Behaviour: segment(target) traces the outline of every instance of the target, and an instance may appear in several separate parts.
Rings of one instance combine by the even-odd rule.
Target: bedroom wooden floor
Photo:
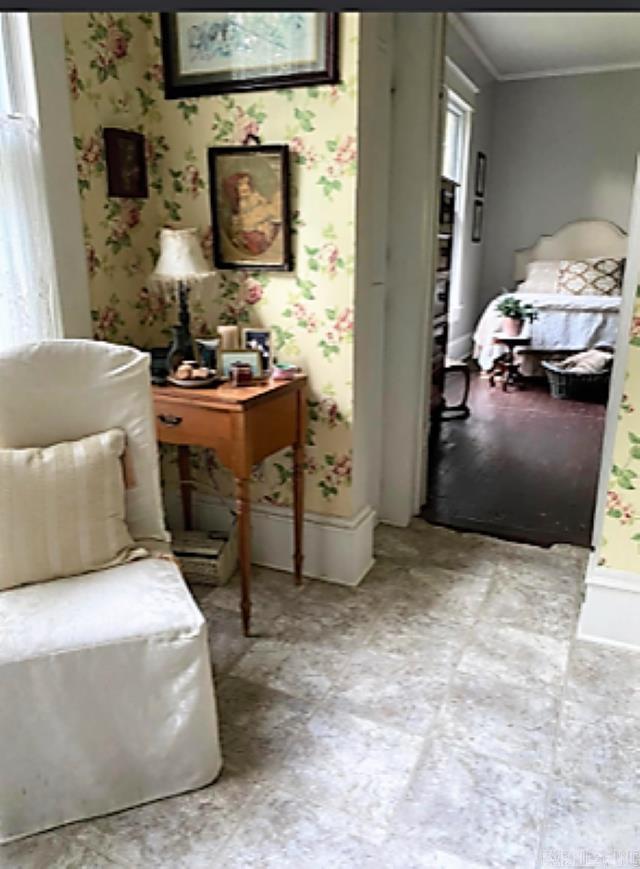
[[[602,405],[551,399],[545,383],[528,386],[526,390],[503,393],[500,388],[491,389],[486,380],[474,373],[469,402],[471,413],[470,419],[442,422],[431,451],[429,497],[421,515],[429,522],[545,546],[560,542],[589,546],[606,408]],[[457,387],[456,378],[451,378],[451,393]],[[451,403],[458,399],[452,393]]]

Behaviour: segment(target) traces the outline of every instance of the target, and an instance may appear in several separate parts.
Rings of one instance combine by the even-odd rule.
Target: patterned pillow
[[[561,261],[556,284],[556,292],[561,294],[610,296],[621,295],[624,260],[615,258],[597,257],[581,260],[565,260]]]

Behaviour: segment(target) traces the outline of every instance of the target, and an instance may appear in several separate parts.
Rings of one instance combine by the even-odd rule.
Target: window
[[[446,114],[443,163],[443,175],[461,184],[463,179],[465,156],[465,138],[468,108],[449,90]]]
[[[61,332],[57,288],[43,170],[33,61],[31,47],[28,14],[0,12],[0,188],[2,195],[0,206],[0,349],[23,343],[59,336]]]
[[[462,306],[463,280],[462,241],[464,237],[464,218],[467,195],[467,182],[469,158],[472,111],[469,105],[452,90],[448,88],[443,147],[443,175],[458,183],[454,221],[454,247],[452,259],[450,287],[450,318],[455,321]]]

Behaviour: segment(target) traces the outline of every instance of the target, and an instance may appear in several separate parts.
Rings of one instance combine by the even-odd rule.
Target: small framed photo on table
[[[253,328],[244,328],[242,332],[242,346],[247,349],[256,351],[260,354],[262,366],[262,373],[267,374],[271,369],[273,364],[272,343],[272,335],[271,330],[267,329]]]
[[[225,378],[230,378],[231,374],[231,367],[236,363],[250,364],[252,371],[253,378],[258,378],[262,377],[262,364],[259,352],[255,350],[221,350],[218,355],[219,357],[219,374]]]

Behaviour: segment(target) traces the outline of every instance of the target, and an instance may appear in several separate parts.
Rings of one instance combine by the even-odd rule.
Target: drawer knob
[[[182,421],[182,417],[175,416],[166,414],[160,414],[158,418],[165,425],[174,427],[179,425]]]

